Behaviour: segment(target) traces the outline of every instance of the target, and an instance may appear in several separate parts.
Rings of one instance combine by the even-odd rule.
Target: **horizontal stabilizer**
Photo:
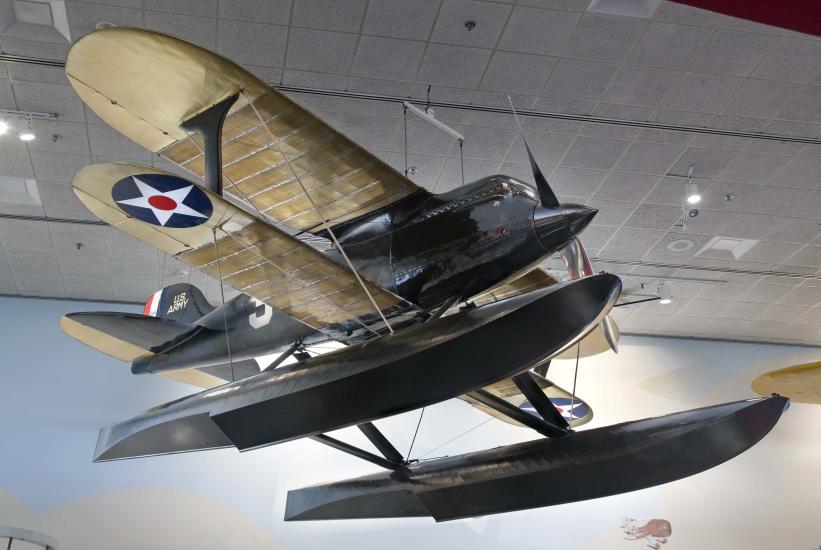
[[[396,517],[429,517],[442,521],[560,504],[613,495],[654,486],[696,474],[728,460],[750,448],[771,430],[789,403],[785,397],[774,397],[735,402],[569,434],[559,438],[544,438],[472,453],[428,461],[411,467],[401,474],[387,472],[289,491],[285,514],[285,520],[354,519]]]
[[[116,312],[85,312],[65,314],[60,321],[60,326],[63,331],[84,344],[123,361],[133,361],[142,357],[146,357],[171,346],[191,336],[204,328],[166,319],[136,314]]]

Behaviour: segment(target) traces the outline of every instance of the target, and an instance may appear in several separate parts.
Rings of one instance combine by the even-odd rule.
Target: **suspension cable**
[[[461,183],[463,187],[465,184],[464,161],[463,148],[463,141],[465,140],[460,139],[459,142],[460,155],[461,175]]]
[[[569,427],[573,420],[573,414],[575,398],[576,390],[577,379],[578,369],[580,356],[580,352],[581,340],[577,345],[577,352],[575,366],[573,384],[572,392],[571,397],[570,410],[569,412],[570,418],[568,423]]]
[[[218,275],[222,304],[223,319],[225,339],[226,346],[231,374],[232,383],[236,380],[230,345],[230,340],[228,332],[227,313],[225,303],[224,285],[221,274],[221,258],[219,254],[216,232],[216,227],[212,228],[214,239],[214,246]]]
[[[421,410],[420,414],[414,434],[407,455],[407,460],[410,460],[411,453],[420,427],[425,410],[425,406]]]
[[[257,108],[247,95],[246,91],[242,89],[241,93],[254,112],[271,139],[272,143],[285,160],[292,174],[319,217],[322,223],[323,228],[327,231],[332,240],[354,275],[359,284],[362,288],[379,316],[385,324],[391,334],[395,331],[378,305],[355,267],[344,250],[323,214],[303,183],[285,154],[276,138],[271,131]]]

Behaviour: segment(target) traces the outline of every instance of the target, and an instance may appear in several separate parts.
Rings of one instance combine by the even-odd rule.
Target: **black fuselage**
[[[443,194],[416,194],[377,212],[335,226],[334,234],[361,276],[393,292],[424,311],[431,311],[446,303],[469,298],[493,288],[539,263],[568,244],[591,220],[596,210],[576,205],[564,205],[554,208],[542,208],[535,193],[527,184],[506,176],[491,176]],[[287,349],[297,338],[308,342],[323,339],[324,335],[243,295],[210,313],[198,323],[210,329],[168,351],[137,363],[131,368],[135,372],[153,372],[226,363],[227,355],[223,326],[227,323],[233,358],[243,359]],[[340,264],[345,263],[338,249],[332,248],[324,252]]]

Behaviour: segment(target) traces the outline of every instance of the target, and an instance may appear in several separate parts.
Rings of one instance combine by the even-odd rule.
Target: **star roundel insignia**
[[[197,226],[207,221],[213,213],[213,205],[205,193],[191,183],[175,176],[162,174],[141,174],[126,177],[116,182],[112,188],[112,198],[122,211],[132,217],[144,222],[170,228],[187,228]]]
[[[571,407],[571,399],[567,398],[550,398],[550,400],[564,419],[568,421],[579,419],[585,417],[589,412],[589,408],[586,403],[577,399],[573,401]],[[529,401],[525,401],[518,406],[524,411],[534,415],[539,416],[533,405]]]

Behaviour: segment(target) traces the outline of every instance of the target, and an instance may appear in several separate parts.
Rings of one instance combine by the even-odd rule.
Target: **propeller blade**
[[[524,142],[535,181],[540,199],[541,205],[545,207],[558,207],[560,204],[556,196],[550,187],[546,179],[535,160],[523,133],[522,134],[522,138]]]
[[[508,94],[508,99],[521,136],[524,142],[542,206],[545,207],[558,207],[560,204],[556,196],[550,187],[545,177],[541,171],[535,159],[524,135],[524,133],[511,98]]]
[[[618,353],[618,344],[619,332],[614,322],[608,314],[600,324],[603,333],[611,349],[616,353]]]
[[[576,238],[561,250],[560,254],[565,264],[566,269],[569,275],[572,280],[578,279],[582,277],[593,275],[594,273],[592,265],[584,247],[579,239]]]

